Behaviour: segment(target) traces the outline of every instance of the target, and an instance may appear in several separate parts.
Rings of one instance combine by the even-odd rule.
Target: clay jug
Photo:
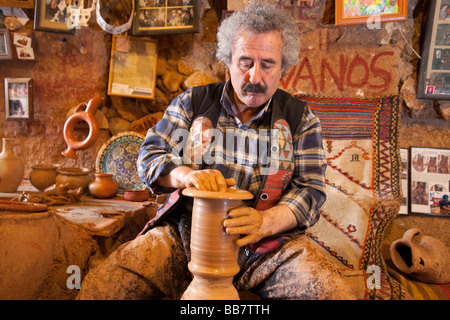
[[[3,138],[3,146],[2,151],[0,154],[0,192],[16,192],[23,178],[24,169],[24,165],[22,157],[15,154],[14,151],[14,147],[17,145],[14,138]]]
[[[421,230],[417,228],[413,228],[406,231],[401,239],[394,241],[390,247],[390,255],[395,266],[402,272],[421,282],[432,283],[445,283],[450,282],[450,255],[449,250],[444,243],[437,239],[429,236],[423,235]]]
[[[112,173],[95,173],[95,178],[89,185],[89,190],[92,195],[96,198],[109,198],[115,196],[118,190],[118,183],[114,179]]]
[[[239,249],[234,243],[239,235],[227,235],[223,226],[223,221],[228,218],[228,212],[233,209],[242,206],[242,200],[247,200],[254,197],[249,191],[230,189],[226,192],[219,192],[201,191],[191,188],[184,189],[182,195],[194,197],[191,231],[191,260],[187,266],[193,275],[193,279],[189,286],[182,296],[182,300],[239,300],[239,295],[233,284],[233,278],[240,270],[237,260]]]
[[[92,146],[96,141],[99,135],[100,128],[97,119],[94,117],[98,107],[103,100],[100,96],[96,96],[90,100],[87,105],[84,103],[79,104],[75,109],[75,113],[70,116],[65,123],[63,130],[63,135],[68,147],[62,154],[67,157],[77,159],[76,150],[86,149]],[[75,137],[74,131],[76,125],[79,121],[83,121],[87,123],[89,127],[89,135],[82,141],[78,141]]]

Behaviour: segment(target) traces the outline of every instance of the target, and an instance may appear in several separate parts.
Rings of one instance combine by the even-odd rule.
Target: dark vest
[[[296,132],[301,121],[304,111],[304,102],[294,98],[285,91],[278,89],[273,96],[271,104],[271,117],[266,117],[270,123],[270,128],[279,130],[277,136],[280,140],[276,143],[271,145],[275,150],[270,151],[276,153],[276,165],[268,167],[260,188],[254,199],[253,207],[258,210],[265,210],[275,205],[281,197],[283,188],[290,183],[294,168],[293,153],[292,132]],[[219,116],[223,107],[220,102],[225,82],[192,88],[192,99],[194,116],[192,121],[188,143],[193,131],[200,127],[216,128]],[[179,188],[169,195],[165,203],[158,209],[155,217],[150,220],[140,234],[143,234],[163,221],[176,207],[183,197]],[[258,244],[252,244],[250,248],[261,253],[272,251],[282,243],[284,236],[278,234],[277,236],[261,240]],[[201,149],[208,144],[208,140],[200,144]],[[217,168],[226,177],[226,173]]]

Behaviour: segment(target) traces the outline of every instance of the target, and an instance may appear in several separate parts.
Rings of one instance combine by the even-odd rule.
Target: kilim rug
[[[401,191],[399,179],[400,170],[398,136],[400,100],[398,96],[389,96],[373,99],[333,98],[297,95],[298,99],[305,101],[321,121],[324,147],[327,159],[326,185],[327,199],[322,209],[321,218],[312,228],[308,229],[307,235],[318,244],[351,284],[359,299],[405,299],[405,292],[397,282],[389,276],[381,251],[381,244],[386,226],[398,213],[401,201]]]

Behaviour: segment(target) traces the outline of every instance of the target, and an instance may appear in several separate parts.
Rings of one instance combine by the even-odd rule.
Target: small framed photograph
[[[411,147],[411,167],[411,212],[431,215],[446,216],[450,217],[450,212],[442,210],[441,206],[444,199],[444,195],[450,195],[450,149],[424,148],[419,148]]]
[[[5,102],[6,120],[31,120],[33,115],[32,100],[32,78],[5,78]]]
[[[134,15],[132,33],[134,35],[151,35],[166,34],[189,33],[193,33],[198,32],[199,23],[198,22],[198,0],[134,0],[136,9]]]
[[[12,59],[12,50],[10,34],[9,35],[9,30],[5,28],[1,29],[0,30],[0,60],[5,60]]]
[[[36,30],[53,32],[68,33],[74,33],[74,29],[69,29],[67,22],[67,12],[68,6],[65,0],[36,0],[35,11],[34,29]]]
[[[430,11],[428,17],[424,42],[424,49],[422,56],[418,78],[417,98],[424,99],[450,100],[450,5],[450,0],[437,0],[430,3]]]
[[[372,24],[382,22],[402,21],[407,20],[407,0],[393,0],[377,1],[343,0],[335,0],[335,24],[338,25]]]
[[[0,0],[0,7],[13,7],[30,8],[34,8],[35,6],[34,0]]]
[[[113,95],[149,99],[155,98],[156,78],[157,52],[157,39],[142,37],[132,37],[113,34],[108,89],[108,94]]]

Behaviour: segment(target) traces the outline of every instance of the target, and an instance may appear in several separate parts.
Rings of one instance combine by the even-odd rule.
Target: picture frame
[[[33,0],[0,0],[0,7],[11,7],[30,8],[34,8],[35,6],[35,1]]]
[[[418,99],[450,100],[450,63],[448,62],[450,58],[450,0],[437,0],[430,2],[429,12],[424,41],[424,48],[420,65],[418,77],[417,96]]]
[[[138,37],[119,35],[113,35],[108,86],[108,95],[113,95],[138,98],[150,99],[154,99],[156,86],[157,47],[158,43],[157,39],[146,37]]]
[[[400,180],[402,191],[402,203],[400,207],[399,214],[405,215],[409,213],[410,211],[409,207],[410,205],[409,189],[410,173],[409,162],[410,164],[409,154],[409,150],[405,148],[400,148],[400,152],[401,170]]]
[[[366,5],[365,1],[357,0],[335,0],[335,24],[338,26],[348,25],[365,24],[370,25],[375,23],[384,22],[402,21],[407,20],[407,0],[397,0],[387,1],[382,7],[375,5]]]
[[[12,50],[10,34],[8,29],[4,28],[0,29],[0,60],[8,60],[13,58],[12,54]]]
[[[32,78],[4,78],[5,90],[5,104],[6,120],[32,120],[33,116],[32,89]]]
[[[35,9],[34,29],[41,31],[74,34],[74,29],[69,29],[67,22],[67,5],[65,0],[56,0],[59,1],[56,7],[52,7],[50,3],[45,0],[36,0]]]
[[[445,216],[450,217],[450,214],[442,214],[439,207],[439,202],[443,199],[443,195],[450,195],[450,149],[426,148],[411,147],[410,163],[411,173],[410,194],[411,202],[411,213],[415,213],[439,216]]]
[[[192,33],[197,33],[199,28],[198,7],[198,0],[135,0],[135,9],[132,28],[132,35],[138,36],[147,35],[173,34]]]

